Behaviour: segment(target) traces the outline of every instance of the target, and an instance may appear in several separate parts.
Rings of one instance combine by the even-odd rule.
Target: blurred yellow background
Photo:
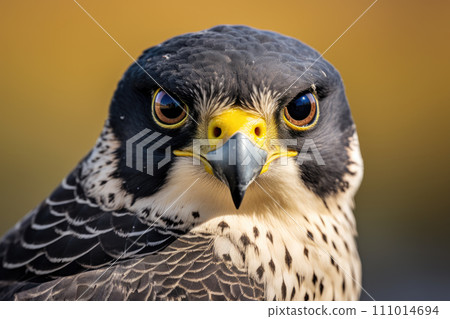
[[[341,72],[358,129],[365,166],[365,178],[357,198],[356,215],[359,227],[359,243],[364,265],[364,288],[376,299],[450,299],[450,257],[448,252],[450,217],[449,174],[450,56],[450,1],[387,1],[379,0],[324,56]],[[122,74],[132,61],[72,0],[0,1],[0,103],[1,107],[0,126],[0,199],[2,206],[0,214],[0,234],[4,232],[48,195],[60,181],[92,147],[107,115],[110,98]],[[368,0],[270,1],[95,1],[79,0],[80,4],[135,58],[145,49],[178,34],[201,30],[219,24],[243,24],[279,32],[299,39],[321,52],[328,48],[373,1]],[[370,298],[364,293],[362,299]]]

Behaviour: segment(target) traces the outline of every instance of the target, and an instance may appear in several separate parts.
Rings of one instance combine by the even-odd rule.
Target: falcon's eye
[[[318,101],[315,95],[311,93],[307,93],[289,103],[284,109],[284,119],[287,125],[291,128],[297,130],[306,130],[312,128],[317,122],[319,115],[319,108]]]
[[[154,118],[158,125],[165,128],[176,128],[182,125],[187,120],[188,107],[175,100],[168,94],[160,89],[155,92],[153,99],[152,106],[152,113]]]

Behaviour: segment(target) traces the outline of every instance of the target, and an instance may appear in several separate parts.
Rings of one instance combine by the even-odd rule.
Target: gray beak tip
[[[243,200],[246,190],[246,188],[244,189],[235,188],[234,190],[231,190],[231,194],[233,202],[237,210],[238,210]]]

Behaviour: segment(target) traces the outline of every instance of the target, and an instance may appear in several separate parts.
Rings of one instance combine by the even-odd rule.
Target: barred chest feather
[[[283,221],[265,218],[236,216],[228,216],[216,218],[193,230],[217,233],[214,245],[217,256],[241,269],[245,269],[253,279],[264,284],[267,300],[355,300],[359,298],[360,291],[361,269],[359,258],[349,222],[345,218],[345,212],[338,211],[317,217],[317,214],[304,215],[299,218],[290,218]],[[298,217],[297,214],[289,215]]]

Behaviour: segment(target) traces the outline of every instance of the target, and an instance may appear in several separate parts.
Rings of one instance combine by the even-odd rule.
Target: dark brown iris
[[[170,95],[165,92],[160,90],[156,95],[154,102],[154,112],[157,119],[163,124],[169,125],[173,125],[178,123],[182,121],[187,115],[185,107],[180,103],[174,100]]]
[[[284,113],[287,120],[294,125],[299,127],[306,126],[310,124],[314,121],[316,115],[317,107],[317,101],[315,97],[312,93],[308,93],[293,101],[284,109]]]

